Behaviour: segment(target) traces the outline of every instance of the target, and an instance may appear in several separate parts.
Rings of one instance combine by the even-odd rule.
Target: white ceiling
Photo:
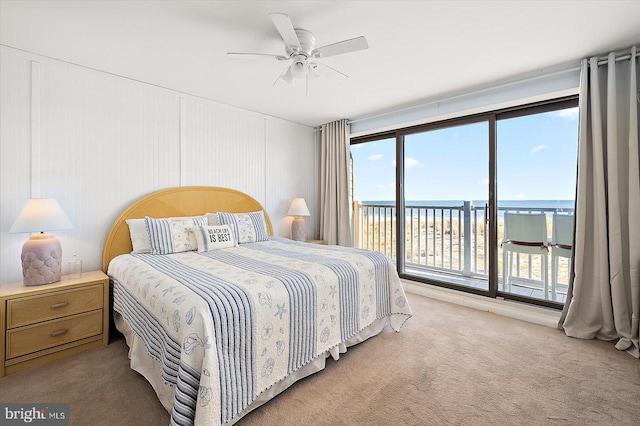
[[[313,126],[342,118],[355,119],[524,74],[578,62],[581,58],[627,47],[640,42],[640,1],[91,1],[26,1],[0,0],[0,44],[77,64],[258,112]],[[323,63],[351,76],[347,81],[339,84],[327,79],[313,81],[306,97],[303,84],[293,87],[273,87],[274,82],[287,65],[275,60],[240,61],[228,59],[225,54],[230,51],[284,54],[284,46],[269,17],[269,11],[289,14],[295,27],[313,31],[320,46],[363,35],[368,39],[370,49],[322,59]]]

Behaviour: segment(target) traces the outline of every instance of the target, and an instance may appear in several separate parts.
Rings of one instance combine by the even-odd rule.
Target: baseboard
[[[553,328],[557,328],[558,322],[560,318],[561,312],[557,310],[538,306],[529,305],[519,302],[500,299],[494,299],[439,287],[427,284],[420,283],[416,283],[406,279],[402,279],[403,284],[406,292],[459,305],[497,314]]]

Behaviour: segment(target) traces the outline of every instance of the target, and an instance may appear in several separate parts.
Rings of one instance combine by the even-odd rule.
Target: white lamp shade
[[[56,200],[51,198],[32,198],[26,203],[12,227],[10,228],[9,233],[27,233],[69,229],[73,228],[73,226]]]
[[[310,213],[305,201],[303,198],[295,198],[292,202],[288,211],[287,216],[310,216]]]
[[[295,78],[292,73],[290,66],[282,76],[282,80],[286,82],[286,83],[290,85],[294,85]]]

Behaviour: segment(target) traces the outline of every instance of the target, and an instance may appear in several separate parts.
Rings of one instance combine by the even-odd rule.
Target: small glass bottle
[[[68,262],[69,268],[69,277],[72,278],[81,278],[82,272],[82,262],[83,261],[78,258],[76,253],[74,253],[71,260]]]

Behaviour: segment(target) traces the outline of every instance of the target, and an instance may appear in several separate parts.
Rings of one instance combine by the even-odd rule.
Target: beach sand
[[[420,220],[407,218],[407,232],[405,236],[405,263],[441,270],[463,271],[464,266],[464,231],[459,220],[455,218]],[[385,220],[374,217],[362,224],[362,247],[382,252],[394,261],[396,257],[396,228],[395,219],[388,218]],[[477,227],[471,226],[471,270],[474,275],[488,275],[488,261],[485,251],[485,238],[489,239],[485,232],[485,224],[480,220]],[[533,280],[541,281],[542,257],[517,254],[518,260],[514,260],[514,275]],[[560,257],[558,283],[568,285],[568,259]],[[502,268],[503,258],[501,244],[498,244],[499,255],[498,260],[499,276],[502,277]],[[504,233],[504,222],[498,220],[498,241],[502,241]],[[552,219],[547,218],[548,235],[551,235]],[[551,279],[551,257],[549,252],[548,256],[549,280]]]

